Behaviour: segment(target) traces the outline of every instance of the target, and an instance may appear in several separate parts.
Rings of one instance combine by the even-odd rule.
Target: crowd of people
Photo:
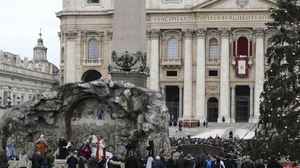
[[[98,139],[92,132],[87,140],[78,150],[72,151],[67,150],[70,142],[68,142],[62,137],[59,141],[59,149],[61,149],[57,155],[52,153],[51,149],[46,151],[48,145],[43,134],[36,142],[37,149],[31,160],[32,164],[32,168],[53,168],[54,158],[66,159],[66,164],[68,164],[68,168],[119,168],[123,163],[126,168],[266,168],[282,168],[282,166],[275,157],[272,157],[266,165],[261,158],[256,161],[252,161],[243,150],[247,145],[247,140],[234,137],[231,130],[228,139],[222,138],[217,135],[215,137],[201,138],[181,137],[183,138],[171,137],[169,138],[172,149],[172,156],[162,156],[154,155],[154,146],[152,138],[148,137],[147,149],[148,151],[145,156],[135,157],[136,140],[131,137],[128,137],[128,142],[124,144],[126,149],[127,149],[125,161],[121,162],[117,157],[111,154],[107,155],[106,149],[106,144],[105,140],[101,138]],[[196,144],[219,147],[221,149],[219,154],[213,156],[209,155],[203,156],[197,155],[196,157],[189,154],[184,155],[183,150],[183,146],[187,144]],[[16,152],[13,147],[17,144],[13,135],[8,138],[6,151],[0,151],[0,168],[8,168],[7,164],[8,160],[16,160]],[[24,168],[27,166],[30,161],[25,150],[19,156],[19,167]],[[295,162],[292,167],[298,166],[299,162]]]

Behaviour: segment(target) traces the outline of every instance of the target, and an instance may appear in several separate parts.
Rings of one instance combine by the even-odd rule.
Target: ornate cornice
[[[200,28],[196,30],[197,36],[197,37],[201,38],[205,38],[207,30],[206,32],[206,29]]]
[[[254,33],[256,37],[258,37],[263,38],[263,37],[265,33],[265,29],[260,27],[258,28],[254,28]]]
[[[67,39],[76,39],[77,35],[77,31],[75,30],[67,30],[65,33]]]
[[[230,32],[230,28],[226,28],[222,27],[224,28],[219,28],[219,31],[221,35],[221,37],[226,38],[228,38],[230,34],[231,30]]]
[[[148,29],[146,32],[148,38],[153,38],[154,39],[158,38],[161,32],[159,29]]]
[[[182,30],[185,38],[192,38],[192,36],[195,31],[193,28],[186,28],[188,29],[184,29]]]

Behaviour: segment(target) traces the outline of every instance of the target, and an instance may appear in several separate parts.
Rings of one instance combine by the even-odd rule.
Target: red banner
[[[248,77],[248,57],[244,56],[239,56],[241,57],[238,57],[235,59],[236,63],[236,77]]]

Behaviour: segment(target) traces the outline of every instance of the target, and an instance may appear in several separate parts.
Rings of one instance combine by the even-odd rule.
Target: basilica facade
[[[264,55],[271,42],[271,38],[277,30],[266,27],[265,23],[271,21],[269,7],[275,7],[276,3],[272,0],[159,0],[146,0],[146,28],[145,33],[147,37],[146,43],[147,63],[150,68],[150,75],[147,81],[147,87],[154,90],[161,91],[165,98],[166,104],[169,109],[171,120],[186,119],[193,119],[206,120],[210,122],[222,122],[223,117],[227,123],[242,122],[257,122],[259,115],[259,103],[264,81],[264,71],[269,67],[265,63]],[[60,85],[72,82],[86,82],[101,78],[112,78],[108,72],[108,65],[112,62],[111,55],[113,49],[114,1],[100,0],[63,0],[63,8],[55,14],[61,21],[59,36],[60,40]],[[126,11],[135,9],[122,9]]]

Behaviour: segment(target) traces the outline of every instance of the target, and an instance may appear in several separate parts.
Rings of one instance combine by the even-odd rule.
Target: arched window
[[[98,59],[98,44],[97,40],[93,39],[89,41],[88,46],[88,59]]]
[[[178,40],[174,38],[170,38],[167,43],[168,48],[167,49],[167,58],[178,58]]]
[[[218,43],[217,39],[213,38],[209,40],[209,57],[210,59],[214,59],[218,58]]]
[[[238,56],[242,55],[244,56],[248,56],[248,39],[245,37],[240,37],[238,40],[237,45],[238,43],[237,48],[237,54]]]

